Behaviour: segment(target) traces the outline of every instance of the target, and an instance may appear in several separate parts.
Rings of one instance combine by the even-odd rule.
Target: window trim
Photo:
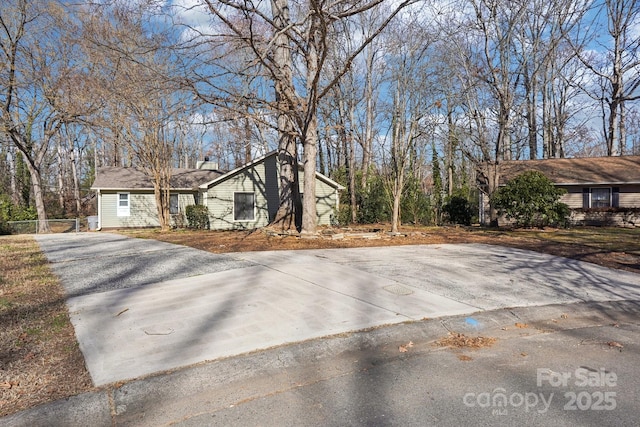
[[[593,187],[589,188],[589,207],[592,208],[608,208],[613,206],[613,191],[612,187]],[[608,205],[606,206],[594,206],[593,199],[593,194],[594,190],[608,190]]]
[[[180,213],[180,203],[179,194],[170,194],[169,207],[169,211],[170,215],[176,215]],[[171,200],[175,198],[176,203],[175,206],[176,208],[175,213],[172,209],[173,205]]]
[[[232,213],[234,222],[256,222],[256,199],[255,192],[247,191],[233,191],[233,211]],[[236,195],[240,194],[249,194],[252,196],[253,200],[252,218],[248,219],[238,219],[236,209]]]
[[[116,213],[117,217],[129,217],[131,209],[131,194],[128,192],[118,192],[116,202]],[[126,206],[122,206],[120,202],[125,200],[120,198],[122,196],[126,196]]]

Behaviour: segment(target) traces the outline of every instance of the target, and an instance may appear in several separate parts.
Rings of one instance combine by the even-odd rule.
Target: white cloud
[[[193,27],[208,26],[210,19],[210,15],[207,7],[202,0],[169,0],[164,4],[168,7],[172,9],[175,20],[181,24]]]

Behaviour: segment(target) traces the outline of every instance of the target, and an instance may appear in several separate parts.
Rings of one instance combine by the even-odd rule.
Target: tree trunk
[[[304,234],[315,234],[317,227],[316,185],[316,168],[317,146],[317,120],[314,114],[310,119],[307,130],[307,134],[304,143],[304,156],[303,160],[304,182],[302,216],[302,223],[301,232]]]
[[[618,152],[617,136],[618,130],[618,119],[617,115],[618,111],[618,104],[617,100],[612,99],[609,103],[609,116],[608,120],[607,143],[607,156],[617,156],[621,153]]]
[[[11,199],[13,204],[18,205],[20,204],[20,193],[18,189],[17,175],[16,154],[15,149],[9,144],[8,160],[9,166],[10,179]]]
[[[80,215],[82,210],[81,203],[81,198],[80,187],[77,169],[77,161],[74,148],[72,148],[70,155],[71,170],[72,174],[74,189],[74,193],[76,216]]]
[[[41,183],[42,182],[40,170],[33,165],[29,160],[26,164],[31,177],[34,200],[38,217],[38,233],[48,233],[51,231],[47,217],[44,196]]]
[[[393,196],[392,215],[391,232],[396,234],[399,230],[398,225],[400,221],[400,211],[401,195],[403,193],[399,189],[402,185],[399,180],[394,184]]]
[[[620,101],[620,109],[619,134],[619,149],[618,151],[621,156],[625,154],[627,136],[626,129],[626,114],[625,110],[624,101]]]
[[[320,69],[319,45],[321,41],[319,16],[313,15],[311,19],[308,48],[306,58],[306,72],[307,92],[305,126],[303,133],[303,139],[304,155],[303,159],[304,175],[304,194],[302,212],[302,221],[301,232],[305,234],[316,234],[317,226],[316,181],[316,169],[318,132],[317,107],[318,74]]]
[[[527,76],[525,83],[527,95],[527,103],[526,108],[527,114],[528,138],[530,157],[531,161],[537,159],[538,155],[537,124],[537,112],[538,108],[537,103],[537,91],[536,76],[532,76],[529,81],[529,76]]]
[[[279,184],[279,207],[274,218],[269,226],[283,231],[292,230],[298,230],[300,226],[300,219],[298,213],[301,209],[300,203],[297,154],[295,138],[291,134],[285,133],[281,133],[277,157],[280,169]],[[278,118],[279,126],[288,126],[281,122],[288,122],[288,118],[284,115]]]
[[[457,139],[453,119],[453,112],[449,102],[447,102],[447,115],[448,137],[448,143],[446,148],[447,158],[447,195],[452,197],[454,189],[454,157],[457,143]]]
[[[365,87],[365,124],[364,135],[362,143],[362,172],[361,187],[363,191],[367,188],[369,171],[372,159],[371,151],[372,145],[375,109],[374,100],[374,88],[372,75],[375,56],[375,51],[371,45],[367,52],[367,65]]]
[[[31,186],[39,222],[38,225],[38,233],[49,233],[50,229],[46,212],[46,208],[42,186],[41,170],[38,165],[42,165],[46,152],[47,143],[43,143],[34,157],[31,152],[32,143],[25,141],[24,136],[20,134],[14,129],[9,130],[9,136],[17,149],[21,152],[31,180]],[[46,140],[50,142],[50,137]]]
[[[57,178],[58,182],[58,203],[64,215],[65,212],[65,196],[64,173],[64,160],[67,156],[64,156],[62,147],[61,138],[57,138],[56,141],[57,150],[56,151],[56,157],[58,164]]]
[[[351,223],[354,224],[357,222],[358,209],[357,202],[356,175],[355,166],[355,152],[354,141],[351,135],[348,140],[349,145],[348,176],[349,181],[348,182],[349,189],[351,218]]]
[[[293,86],[290,40],[284,30],[290,25],[290,17],[288,0],[271,0],[271,9],[274,25],[278,33],[274,40],[274,63],[279,76],[274,80],[278,131],[278,160],[280,168],[279,189],[279,207],[274,218],[271,223],[272,227],[283,230],[295,230],[300,228],[300,200],[299,193],[297,152],[296,141],[292,119],[292,113],[291,100],[287,98],[286,94]]]

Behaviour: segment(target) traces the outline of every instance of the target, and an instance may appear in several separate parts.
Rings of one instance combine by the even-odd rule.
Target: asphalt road
[[[457,316],[395,325],[283,346],[199,365],[107,387],[1,419],[2,426],[394,426],[630,426],[637,426],[640,413],[637,391],[640,387],[639,359],[640,343],[640,304],[632,302],[582,303],[488,311],[472,316]],[[448,348],[437,345],[438,340],[449,336],[449,331],[498,339],[492,346],[480,348]]]

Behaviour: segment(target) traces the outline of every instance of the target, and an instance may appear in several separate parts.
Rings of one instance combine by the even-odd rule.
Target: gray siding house
[[[279,165],[274,151],[243,166],[225,173],[216,170],[194,169],[174,169],[170,189],[172,226],[186,225],[185,210],[188,205],[198,204],[207,205],[209,212],[210,228],[218,230],[262,228],[270,223],[278,209],[279,197]],[[159,226],[152,183],[150,179],[139,169],[131,168],[108,167],[99,169],[95,182],[91,188],[98,193],[98,228],[155,227]],[[316,199],[319,225],[328,225],[339,206],[339,193],[344,187],[320,173],[316,173]],[[303,174],[299,173],[301,192],[303,188]]]
[[[499,186],[504,186],[507,182],[526,171],[540,171],[558,187],[565,189],[567,193],[560,198],[571,210],[570,221],[575,224],[598,225],[640,226],[640,156],[614,156],[610,157],[578,158],[508,161],[500,162],[498,178]],[[481,208],[484,218],[488,219],[488,198],[480,197],[484,202]],[[481,188],[486,188],[486,183],[479,182]]]
[[[152,180],[141,169],[121,167],[103,167],[98,169],[96,178],[91,188],[96,191],[98,203],[98,228],[159,227],[159,224]],[[198,186],[202,183],[222,175],[220,171],[201,169],[176,169],[172,170],[170,198],[170,210],[173,226],[181,225],[184,220],[184,213],[187,205],[196,204],[200,198]]]

